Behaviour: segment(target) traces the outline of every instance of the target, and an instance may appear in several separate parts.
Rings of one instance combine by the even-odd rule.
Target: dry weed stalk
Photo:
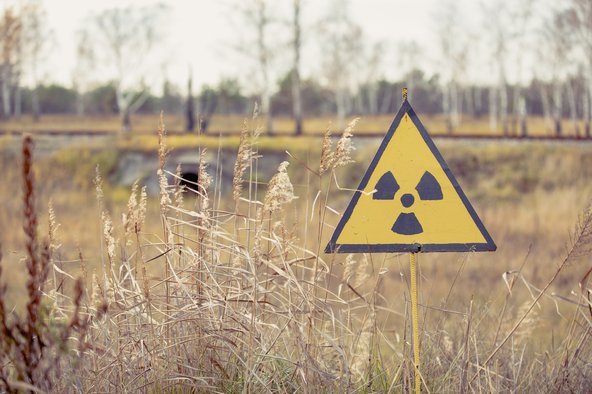
[[[140,233],[145,220],[147,199],[146,186],[143,186],[138,196],[138,183],[139,182],[135,181],[132,186],[131,194],[128,200],[127,213],[122,214],[122,221],[126,237],[133,235],[138,236]]]
[[[354,118],[346,127],[336,145],[335,151],[332,151],[331,131],[328,127],[324,135],[322,143],[319,170],[319,175],[322,175],[328,171],[342,167],[354,162],[351,156],[353,151],[355,148],[352,143],[351,138],[353,135],[353,131],[361,118]]]
[[[7,308],[6,301],[6,284],[0,286],[0,349],[0,391],[15,392],[24,389],[51,390],[64,379],[61,371],[67,364],[66,360],[70,357],[67,351],[72,336],[77,332],[78,351],[85,349],[85,338],[88,320],[81,317],[81,309],[83,289],[81,279],[76,282],[72,316],[69,322],[59,321],[49,313],[48,306],[44,305],[43,294],[50,266],[51,254],[49,241],[44,241],[40,246],[37,237],[37,213],[35,205],[35,186],[32,166],[33,162],[32,154],[33,144],[31,137],[27,136],[23,139],[22,162],[24,230],[26,237],[26,247],[27,295],[26,312],[24,316]],[[3,271],[0,263],[0,284],[3,280]]]
[[[584,255],[588,255],[592,251],[591,247],[592,243],[592,206],[588,206],[583,213],[574,230],[569,247],[563,260],[551,278],[529,305],[525,306],[521,316],[505,337],[481,364],[477,372],[472,378],[469,384],[476,379],[481,372],[485,370],[486,366],[508,341],[509,339],[513,337],[535,307],[565,267],[575,259]]]
[[[335,151],[332,160],[331,167],[335,169],[342,167],[355,161],[350,157],[352,153],[355,149],[352,143],[351,138],[353,135],[353,131],[358,122],[360,118],[354,118],[348,125],[345,129],[341,137],[337,143]]]
[[[205,148],[200,154],[198,168],[198,178],[197,187],[199,199],[198,214],[199,212],[197,225],[199,229],[198,234],[200,245],[204,242],[204,238],[207,234],[207,230],[210,224],[210,219],[209,188],[212,182],[212,179],[207,170],[208,166],[205,157]],[[200,248],[200,257],[203,257],[203,248]]]
[[[167,161],[168,149],[166,142],[167,133],[164,121],[164,115],[161,110],[157,132],[158,136],[158,147],[159,167],[157,171],[157,175],[159,180],[160,204],[161,221],[162,225],[164,238],[163,242],[166,246],[168,250],[172,250],[174,242],[174,235],[170,228],[169,222],[167,216],[168,209],[172,202],[170,198],[170,194],[168,180],[165,173],[165,165]],[[169,276],[170,277],[168,256],[165,256],[164,266],[165,278],[165,314],[169,314],[170,299]],[[144,297],[149,301],[149,290],[150,286],[147,279],[146,267],[143,262],[144,284]],[[165,339],[168,339],[169,332],[167,330]],[[151,311],[150,303],[148,303]]]
[[[292,202],[295,198],[293,186],[287,172],[288,162],[284,161],[279,166],[276,174],[273,176],[268,185],[268,189],[264,198],[262,210],[266,213],[271,214],[279,210],[285,204]]]
[[[197,184],[200,195],[201,205],[200,207],[201,211],[206,211],[209,207],[209,202],[208,191],[210,186],[212,182],[212,178],[208,172],[208,165],[206,161],[206,149],[203,149],[200,154],[198,168],[198,182]]]
[[[147,199],[146,187],[144,186],[141,190],[138,197],[138,183],[136,180],[132,186],[131,192],[128,201],[127,213],[122,215],[122,221],[126,238],[133,235],[136,242],[136,260],[135,269],[137,272],[139,260],[141,267],[142,279],[145,297],[149,299],[149,286],[147,274],[146,264],[143,256],[140,238],[140,233],[145,220]]]
[[[111,278],[113,272],[114,264],[116,260],[116,242],[113,234],[114,230],[112,221],[109,214],[104,210],[101,215],[101,219],[103,227],[103,237],[107,253],[108,260],[108,264],[107,269],[104,273],[107,278]]]
[[[58,250],[61,246],[57,238],[57,232],[59,225],[57,222],[52,200],[50,200],[48,204],[48,238],[51,258],[50,261],[50,266],[55,268],[51,271],[53,271],[53,283],[54,287],[53,291],[55,294],[56,300],[59,304],[60,300],[58,293],[61,291],[61,283],[64,283],[62,278],[59,282],[57,278],[62,276],[54,266],[57,262],[56,263],[56,258],[58,255]]]
[[[29,325],[14,330],[16,318],[6,306],[6,285],[0,286],[0,390],[28,390],[22,385],[59,392],[249,392],[399,392],[408,390],[412,372],[407,337],[399,338],[395,329],[408,323],[402,301],[392,301],[381,295],[380,283],[386,275],[368,255],[356,262],[352,256],[333,256],[328,264],[320,253],[289,234],[297,213],[286,216],[284,206],[296,197],[284,162],[280,165],[261,201],[255,201],[256,193],[249,195],[249,205],[256,208],[240,215],[256,235],[246,239],[232,225],[232,214],[208,203],[209,178],[203,154],[200,158],[197,204],[194,209],[183,208],[181,187],[177,183],[172,204],[162,205],[163,190],[169,199],[168,183],[160,192],[161,208],[154,211],[163,221],[164,239],[156,241],[141,232],[145,215],[151,215],[139,185],[133,185],[122,227],[126,237],[136,235],[138,263],[158,277],[149,281],[144,270],[132,270],[125,240],[119,241],[108,216],[103,216],[101,243],[110,262],[109,281],[104,281],[92,270],[92,290],[88,307],[82,303],[82,288],[74,282],[71,309],[47,299],[33,306],[38,324],[34,325],[41,340],[30,345],[25,336]],[[571,336],[568,358],[559,352],[525,360],[507,338],[497,345],[488,303],[484,306],[475,301],[466,314],[443,308],[429,313],[442,313],[447,319],[434,332],[425,320],[422,342],[426,344],[422,376],[433,392],[468,391],[529,391],[549,387],[584,392],[590,375],[590,330],[582,317],[575,325],[584,328]],[[53,362],[49,380],[28,380],[26,370],[34,365],[19,355],[20,349],[35,346],[54,350],[66,343],[69,353],[42,350],[42,358],[61,354],[62,359]],[[350,130],[345,132],[334,153],[326,141],[318,178],[351,160]],[[592,221],[586,213],[569,258],[584,252]],[[50,249],[29,244],[27,250],[38,250],[34,272],[41,281]],[[100,208],[104,212],[102,181],[98,173],[96,185]],[[483,358],[483,349],[501,345],[490,361]],[[45,378],[45,360],[32,375]],[[322,231],[324,205],[319,197],[319,226]],[[28,235],[36,218],[35,212],[25,222]],[[523,309],[522,325],[529,319],[529,303]],[[47,316],[75,316],[70,319],[47,320]],[[479,379],[468,380],[481,364]],[[242,168],[240,187],[247,167],[239,163],[235,168]],[[163,137],[158,152],[167,152]],[[520,321],[514,330],[513,336],[520,332]],[[25,378],[17,378],[20,367]],[[30,293],[43,298],[42,291]],[[39,242],[30,236],[27,242]],[[49,337],[46,331],[59,333]]]
[[[249,130],[247,121],[245,119],[241,130],[238,150],[233,173],[233,197],[237,205],[242,191],[243,177],[246,171],[249,167],[254,156],[252,148],[251,134]]]
[[[59,249],[61,245],[59,243],[57,236],[57,232],[60,226],[56,219],[56,216],[52,200],[50,200],[48,204],[48,235],[50,244],[51,252],[54,253]]]
[[[164,116],[161,111],[158,130],[158,147],[159,167],[157,171],[157,175],[159,180],[160,200],[160,208],[163,215],[167,212],[169,205],[171,205],[170,193],[168,189],[168,182],[164,168],[167,161],[168,149],[166,143],[167,134],[164,122]]]
[[[331,135],[332,133],[329,125],[324,134],[322,143],[320,156],[319,175],[322,175],[332,167],[334,152],[332,152],[332,142]]]
[[[102,177],[100,171],[99,165],[98,164],[95,168],[95,178],[93,179],[93,183],[95,186],[95,194],[99,205],[99,209],[102,210],[103,208],[104,195],[103,188],[103,182]]]
[[[181,184],[182,177],[181,166],[179,163],[176,168],[174,180],[174,186],[173,199],[174,207],[178,209],[183,207],[184,199],[183,195],[185,191],[185,187]]]

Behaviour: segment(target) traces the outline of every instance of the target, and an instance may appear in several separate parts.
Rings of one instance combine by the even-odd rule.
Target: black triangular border
[[[382,142],[344,213],[325,249],[325,253],[373,253],[396,252],[458,252],[481,251],[495,251],[497,247],[455,178],[447,164],[409,103],[406,99],[399,110]],[[410,118],[419,131],[422,137],[457,192],[467,210],[487,242],[483,243],[424,244],[337,244],[337,240],[350,217],[363,191],[367,185],[370,177],[405,114],[408,114]]]

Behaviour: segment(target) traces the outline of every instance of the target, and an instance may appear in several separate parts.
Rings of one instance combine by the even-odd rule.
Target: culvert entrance
[[[180,185],[184,187],[187,190],[191,190],[197,193],[198,189],[198,174],[194,172],[182,172],[181,175]]]

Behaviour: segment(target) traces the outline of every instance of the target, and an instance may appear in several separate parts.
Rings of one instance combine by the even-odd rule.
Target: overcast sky
[[[193,69],[194,83],[198,88],[205,83],[214,84],[222,77],[245,76],[249,71],[249,66],[232,48],[238,36],[246,34],[245,29],[236,25],[237,18],[229,18],[232,8],[230,0],[170,0],[161,2],[171,7],[167,25],[167,40],[162,46],[158,63],[151,66],[152,70],[148,79],[151,86],[160,86],[164,77],[181,86],[185,85],[189,68]],[[365,40],[368,44],[379,41],[383,42],[385,49],[380,73],[390,78],[400,78],[405,70],[401,65],[410,59],[420,68],[432,73],[437,69],[439,45],[437,30],[434,25],[438,12],[443,6],[444,0],[350,0],[349,7],[352,19],[363,28]],[[88,16],[107,8],[154,3],[150,0],[42,0],[54,38],[54,47],[42,70],[45,82],[55,81],[67,85],[71,84],[73,67],[76,61],[76,35]],[[303,73],[307,76],[315,76],[320,73],[321,62],[317,59],[316,40],[320,39],[316,30],[320,20],[328,13],[335,0],[304,0],[303,16],[305,47],[303,59]],[[477,30],[482,13],[477,0],[458,0],[454,2],[462,12],[458,23],[469,29]],[[292,1],[288,0],[270,0],[281,18],[289,18]],[[398,51],[398,43],[416,41],[420,50],[419,56]],[[466,77],[474,80],[487,81],[492,76],[484,61],[483,67],[473,67],[480,71]],[[289,38],[275,37],[281,55],[282,49],[286,51],[285,59],[292,55],[282,42]],[[287,65],[282,65],[281,56],[276,69],[282,72],[287,71]],[[484,52],[483,46],[475,44],[474,53]]]

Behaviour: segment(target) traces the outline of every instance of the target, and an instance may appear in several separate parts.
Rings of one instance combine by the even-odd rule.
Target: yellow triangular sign
[[[363,252],[424,252],[447,251],[495,251],[496,246],[453,175],[409,103],[405,100],[340,221],[325,251],[329,253],[338,252],[348,253]]]

